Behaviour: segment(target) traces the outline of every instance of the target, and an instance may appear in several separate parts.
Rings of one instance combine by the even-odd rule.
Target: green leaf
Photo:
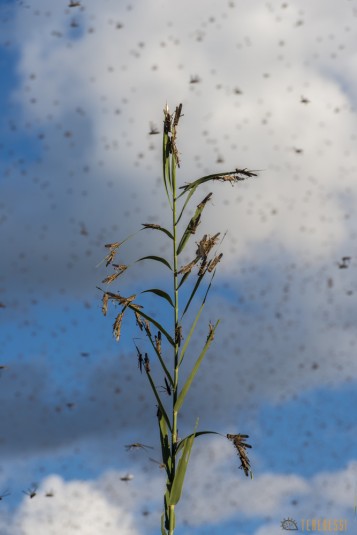
[[[165,187],[166,193],[171,209],[172,209],[171,199],[169,193],[169,186],[172,192],[172,186],[170,182],[170,168],[169,149],[168,151],[170,141],[166,127],[164,127],[163,136],[163,152],[162,156],[163,166],[163,179]]]
[[[212,431],[202,431],[194,433],[195,437],[195,438],[201,435],[210,434],[214,434],[221,435],[222,437],[221,433]],[[193,434],[189,435],[180,441],[179,446],[178,444],[176,452],[180,451],[185,444],[185,443],[189,438],[193,436]]]
[[[171,452],[169,442],[169,438],[167,428],[166,421],[161,411],[159,409],[157,412],[157,416],[159,424],[160,435],[160,439],[162,455],[162,460],[164,464],[167,475],[167,487],[169,488],[171,476],[172,465]]]
[[[170,421],[165,410],[163,406],[159,395],[151,377],[151,373],[146,371],[147,376],[149,380],[151,386],[156,399],[158,403],[158,405],[163,417],[165,420],[171,432],[172,432]]]
[[[182,314],[182,318],[183,317],[188,309],[191,302],[202,280],[204,276],[204,272],[201,276],[200,274],[197,279],[194,287],[189,298],[184,310]]]
[[[191,294],[189,299],[183,312],[181,318],[182,318],[188,309],[191,302],[198,288],[200,283],[204,276],[204,274],[199,276]],[[206,300],[207,296],[212,284],[213,279],[215,275],[216,270],[214,270],[213,274],[212,274],[210,282],[207,289],[202,303],[204,304]]]
[[[186,192],[194,188],[196,189],[200,184],[210,181],[218,180],[221,181],[228,181],[232,183],[245,180],[251,177],[258,176],[253,172],[246,169],[236,169],[232,171],[218,173],[205,176],[200,178],[193,182],[179,188],[184,190],[178,198]],[[233,177],[230,179],[225,178],[225,177]]]
[[[177,249],[177,256],[181,253],[191,235],[194,234],[199,224],[202,212],[206,204],[211,197],[213,193],[209,193],[197,206],[195,213],[191,219],[186,229],[183,234]]]
[[[182,362],[186,351],[193,333],[196,327],[198,321],[203,309],[204,305],[204,303],[202,303],[200,308],[193,322],[192,323],[189,333],[186,338],[185,342],[182,348],[179,359],[179,364],[180,366]]]
[[[173,236],[171,232],[167,229],[159,225],[155,224],[151,224],[147,223],[148,224],[142,224],[144,228],[140,230],[146,229],[150,229],[157,230],[164,232],[169,238],[173,240]]]
[[[215,270],[211,277],[211,279],[207,289],[203,300],[199,310],[192,324],[188,335],[186,338],[183,348],[182,348],[179,360],[179,365],[181,364],[183,359],[190,340],[195,329],[198,321],[201,314],[207,298],[208,293],[211,287],[212,283],[215,274]],[[187,304],[185,310],[181,316],[181,320],[188,307],[188,305]]]
[[[145,293],[149,293],[147,292],[153,293],[157,295],[162,298],[166,299],[173,308],[174,306],[174,305],[170,296],[169,295],[169,294],[162,290],[158,289],[149,289],[141,292],[142,294]]]
[[[193,444],[195,438],[195,434],[198,424],[198,419],[197,419],[194,431],[194,433],[189,436],[185,441],[182,454],[180,458],[173,483],[171,488],[169,500],[169,505],[176,505],[180,499],[182,491],[185,476]]]
[[[172,268],[168,261],[165,258],[153,255],[149,255],[136,260],[136,262],[140,262],[140,261],[149,259],[152,260],[160,262],[164,264],[172,271]]]
[[[196,190],[196,187],[190,190],[188,195],[183,206],[179,216],[176,222],[177,225],[180,220],[189,201]],[[177,198],[177,199],[179,198],[187,192],[185,191],[184,190]]]
[[[193,380],[208,349],[212,341],[213,337],[209,337],[206,342],[190,374],[185,383],[185,384],[180,393],[174,407],[174,411],[178,412],[181,406],[191,385]],[[218,320],[215,325],[212,331],[212,335],[213,335],[220,321]]]
[[[174,347],[175,347],[175,343],[171,336],[170,335],[163,327],[159,322],[154,319],[149,315],[145,313],[140,309],[138,309],[130,304],[127,306],[138,313],[137,314],[147,319],[147,320],[158,328],[166,338],[170,344]]]
[[[162,513],[161,518],[161,535],[168,535],[166,530],[165,529],[165,513]]]

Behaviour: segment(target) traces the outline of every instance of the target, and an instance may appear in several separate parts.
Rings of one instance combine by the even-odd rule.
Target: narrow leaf
[[[190,189],[184,204],[182,208],[179,216],[176,222],[176,224],[179,222],[189,201],[196,190],[196,187]],[[177,197],[177,199],[179,198],[186,193],[188,192],[184,191]]]
[[[211,197],[213,193],[209,193],[197,206],[195,213],[191,219],[181,239],[177,249],[177,256],[181,253],[191,235],[195,233],[198,226],[199,225],[202,212],[206,204]]]
[[[173,307],[174,307],[174,305],[170,296],[168,293],[160,289],[147,289],[149,290],[145,290],[142,292],[140,293],[153,293],[164,299]]]
[[[185,441],[182,454],[180,458],[171,490],[170,495],[169,501],[169,505],[176,505],[180,499],[182,491],[185,476],[193,444],[198,423],[198,419],[195,426],[194,433]]]
[[[151,229],[158,230],[163,232],[169,237],[173,240],[173,236],[171,232],[165,228],[159,225],[155,224],[151,224],[147,223],[148,224],[143,224],[141,225],[145,228],[143,229]]]
[[[147,376],[149,380],[151,386],[156,399],[158,403],[158,405],[163,417],[165,420],[171,432],[172,432],[170,421],[165,410],[163,406],[159,395],[151,377],[151,373],[146,370]]]
[[[202,431],[194,433],[195,437],[195,438],[201,435],[210,434],[214,434],[221,435],[222,437],[221,433],[213,431]],[[194,435],[192,434],[190,435],[189,435],[180,441],[180,442],[177,447],[177,452],[181,450],[184,446],[186,441],[191,437]]]
[[[248,178],[258,176],[256,173],[247,169],[236,169],[232,171],[213,174],[202,177],[193,182],[179,188],[184,190],[183,193],[184,193],[194,188],[196,189],[198,185],[210,181],[218,181],[234,183],[240,181],[246,180]]]
[[[170,344],[174,347],[175,346],[175,342],[174,341],[168,332],[163,327],[160,323],[147,314],[142,311],[143,310],[138,310],[133,306],[129,304],[128,307],[132,309],[133,310],[137,310],[137,313],[141,316],[147,319],[147,320],[158,328],[166,338]]]
[[[158,412],[157,416],[159,421],[160,434],[160,438],[162,453],[162,460],[165,465],[166,469],[172,467],[169,466],[170,456],[170,451],[169,440],[166,422],[164,418],[163,413],[158,408]]]
[[[198,278],[194,288],[188,301],[181,317],[181,319],[188,309],[193,297],[196,292],[201,281],[204,275],[205,274],[199,275],[199,278]],[[216,271],[214,270],[209,284],[206,291],[203,301],[203,304],[206,300],[208,294],[212,284],[213,279],[215,275]]]
[[[189,376],[186,381],[184,386],[181,391],[175,404],[174,411],[178,412],[181,407],[183,402],[190,387],[194,378],[207,351],[213,339],[211,335],[207,340]],[[220,320],[218,320],[212,330],[213,336],[216,329],[218,325]]]
[[[209,291],[211,287],[212,283],[215,274],[215,270],[211,277],[211,279],[207,289],[203,300],[199,310],[192,324],[188,335],[186,338],[185,343],[182,349],[179,360],[179,365],[182,363],[184,356],[190,340],[195,329],[198,321],[201,314],[207,298]],[[183,314],[182,313],[181,320],[183,316]]]
[[[139,262],[145,260],[152,260],[160,262],[167,266],[172,272],[172,268],[168,261],[165,258],[153,255],[149,255],[141,258],[136,261],[137,262]]]
[[[194,296],[204,276],[204,274],[200,275],[199,275],[197,279],[194,287],[188,300],[184,310],[182,314],[182,318],[184,316],[187,311]]]
[[[165,529],[165,513],[162,513],[161,518],[161,535],[168,535],[166,530]]]

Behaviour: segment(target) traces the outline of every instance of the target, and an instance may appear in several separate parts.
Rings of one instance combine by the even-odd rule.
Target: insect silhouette
[[[172,393],[172,392],[171,388],[165,376],[164,378],[165,386],[161,386],[162,392],[166,392],[170,397]]]
[[[147,353],[145,353],[144,362],[145,369],[147,373],[150,373],[151,370],[150,365],[150,360]]]
[[[199,76],[197,75],[193,75],[195,76],[191,76],[190,80],[190,84],[196,84],[201,82],[201,80]]]
[[[341,261],[338,265],[339,269],[344,269],[348,268],[351,258],[350,256],[345,256],[343,257],[342,257]]]
[[[236,168],[235,172],[238,174],[240,174],[248,177],[259,176],[254,171],[256,170],[248,170],[247,168],[241,169]]]
[[[132,451],[136,449],[141,449],[145,450],[150,449],[154,449],[153,447],[140,443],[131,443],[133,444],[125,445],[126,451]]]
[[[80,7],[81,5],[81,3],[77,1],[73,1],[71,0],[68,5],[68,7],[72,8],[75,7]]]
[[[161,331],[158,331],[158,335],[156,336],[155,334],[155,344],[157,352],[161,355],[161,342],[162,338],[161,335]]]
[[[4,498],[10,495],[11,493],[10,494],[9,490],[7,490],[3,492],[0,496],[0,501],[4,499],[2,498]]]
[[[25,494],[28,495],[30,499],[32,499],[37,495],[37,491],[38,487],[37,484],[33,484],[28,490],[25,491],[21,491]]]
[[[142,373],[142,369],[144,360],[142,354],[139,349],[135,342],[133,341],[134,344],[137,352],[138,360],[138,367],[141,373]]]
[[[135,477],[131,474],[129,473],[124,476],[120,477],[120,480],[123,481],[130,481]]]
[[[150,128],[149,135],[156,135],[160,133],[158,128],[152,123],[150,123]]]
[[[227,438],[232,441],[234,445],[237,450],[241,463],[240,469],[242,469],[247,477],[251,473],[250,466],[250,462],[245,450],[252,447],[251,445],[246,443],[245,440],[250,437],[247,435],[239,434],[235,435],[227,434]]]
[[[165,464],[158,461],[152,458],[149,458],[150,461],[158,465],[160,469],[161,469],[165,468]]]

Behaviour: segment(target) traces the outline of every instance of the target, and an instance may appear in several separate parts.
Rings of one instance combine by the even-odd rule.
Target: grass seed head
[[[235,435],[227,434],[227,439],[232,440],[235,447],[239,456],[241,463],[240,469],[242,469],[247,477],[248,477],[251,472],[250,461],[248,457],[246,452],[246,448],[252,448],[252,446],[244,441],[250,436],[246,435],[240,434]]]
[[[119,342],[121,330],[121,326],[124,315],[124,311],[122,311],[122,312],[118,314],[114,322],[113,327],[113,334],[115,337],[117,342],[118,340]]]

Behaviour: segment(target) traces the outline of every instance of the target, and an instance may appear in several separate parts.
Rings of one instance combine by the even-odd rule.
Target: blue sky
[[[2,254],[0,277],[0,365],[7,367],[0,374],[0,495],[10,493],[0,501],[0,534],[8,535],[91,533],[157,534],[165,475],[149,457],[160,461],[154,401],[144,377],[138,371],[133,337],[142,335],[126,320],[119,345],[110,334],[114,316],[101,316],[101,295],[97,288],[108,273],[101,261],[106,253],[104,244],[122,240],[145,223],[169,223],[169,214],[161,185],[160,136],[149,136],[151,122],[161,129],[165,102],[172,108],[183,102],[178,143],[182,164],[177,178],[182,184],[208,174],[238,167],[261,170],[258,178],[235,185],[217,184],[197,236],[229,231],[220,248],[224,253],[191,354],[193,359],[210,321],[222,319],[217,334],[183,410],[180,431],[190,433],[199,415],[201,429],[249,434],[254,480],[245,478],[231,442],[220,436],[197,438],[189,469],[186,491],[178,508],[178,534],[268,535],[281,531],[282,519],[347,518],[349,534],[356,530],[357,457],[355,409],[357,402],[355,235],[356,113],[357,79],[355,73],[354,2],[329,0],[274,2],[163,2],[82,1],[80,7],[70,9],[67,2],[0,2],[1,45],[0,124],[0,243]],[[136,264],[116,288],[126,295],[168,282],[155,263]],[[121,249],[120,262],[127,263],[149,254],[170,254],[165,242],[152,233],[139,233]],[[137,441],[154,449],[127,453],[124,445]],[[145,296],[146,306],[158,315],[166,313],[152,297]],[[205,187],[192,198],[192,209],[210,190]],[[39,489],[33,500],[23,493],[35,483]],[[157,367],[152,363],[156,383],[164,383]],[[183,374],[188,372],[192,360],[186,359]],[[131,482],[119,479],[132,473]],[[339,267],[347,255],[347,268]]]

